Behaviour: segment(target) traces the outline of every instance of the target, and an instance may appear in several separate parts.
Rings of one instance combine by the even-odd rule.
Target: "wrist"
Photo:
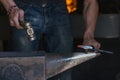
[[[83,36],[84,40],[94,39],[94,32],[90,31],[86,31],[84,34],[84,38]]]

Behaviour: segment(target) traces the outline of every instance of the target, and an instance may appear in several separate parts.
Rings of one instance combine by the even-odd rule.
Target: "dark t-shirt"
[[[41,5],[40,4],[48,3],[49,4],[50,3],[55,4],[56,3],[65,2],[65,0],[18,0],[19,1],[25,2],[28,3]],[[16,1],[17,1],[17,0],[16,0]]]
[[[19,1],[25,2],[26,3],[37,4],[41,4],[46,3],[47,0],[18,0]],[[16,1],[17,1],[17,0],[16,0]]]

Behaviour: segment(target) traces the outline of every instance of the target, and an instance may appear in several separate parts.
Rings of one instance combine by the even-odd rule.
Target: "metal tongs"
[[[113,52],[105,50],[99,49],[95,49],[94,46],[84,45],[79,45],[76,47],[84,49],[88,51],[91,51],[96,52],[94,51],[104,53],[113,54]]]

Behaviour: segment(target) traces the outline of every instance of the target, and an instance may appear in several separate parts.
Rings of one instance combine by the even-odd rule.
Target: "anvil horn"
[[[73,67],[82,63],[95,57],[99,55],[101,53],[87,53],[87,54],[79,52],[75,52],[77,53],[67,54],[51,54],[53,55],[50,54],[46,56],[46,77],[47,79],[60,73],[62,73],[62,72],[67,70]]]

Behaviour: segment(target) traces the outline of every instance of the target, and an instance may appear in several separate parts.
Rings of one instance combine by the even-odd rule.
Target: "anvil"
[[[99,53],[93,53],[95,52],[87,53],[87,54],[83,52],[66,53],[47,53],[43,51],[39,51],[41,52],[0,52],[0,72],[2,72],[2,69],[7,66],[13,64],[18,65],[22,70],[24,74],[26,80],[47,80],[47,79],[59,74],[60,73],[61,73],[71,68],[73,68],[73,67],[82,63],[98,56],[99,55],[101,54]]]

